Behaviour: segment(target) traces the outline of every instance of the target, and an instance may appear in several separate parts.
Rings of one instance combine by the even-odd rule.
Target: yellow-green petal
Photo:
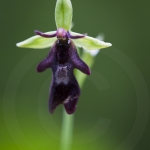
[[[112,44],[110,43],[106,43],[108,42],[101,41],[95,38],[93,38],[89,36],[85,36],[84,38],[74,39],[72,39],[75,44],[77,47],[81,47],[87,50],[93,50],[105,48],[112,46]],[[71,32],[71,35],[74,36],[81,36],[82,34],[77,33],[73,32]]]
[[[70,0],[57,0],[55,10],[55,20],[57,28],[64,28],[64,29],[69,31],[71,29],[72,17],[73,12],[72,5]]]
[[[45,38],[38,35],[36,35],[34,36],[29,38],[23,41],[16,44],[16,46],[23,48],[27,48],[40,49],[51,47],[57,39],[56,37],[52,38]],[[46,32],[46,34],[53,34],[57,32],[55,31],[49,31],[51,32]]]

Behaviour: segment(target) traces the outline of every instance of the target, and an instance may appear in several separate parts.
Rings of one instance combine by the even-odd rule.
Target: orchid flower
[[[107,43],[95,38],[82,34],[71,31],[72,17],[73,10],[72,9],[72,5],[70,0],[57,0],[56,4],[55,13],[55,18],[57,29],[56,31],[52,31],[44,33],[40,31],[34,30],[36,35],[16,44],[18,47],[27,48],[41,49],[51,47],[50,51],[47,57],[38,64],[37,69],[38,72],[42,72],[48,68],[51,68],[53,74],[50,91],[49,104],[49,109],[52,114],[55,109],[59,104],[63,104],[65,109],[68,114],[72,114],[75,112],[77,104],[80,94],[80,89],[77,81],[74,75],[73,71],[75,68],[86,74],[90,76],[91,72],[88,66],[84,61],[80,59],[79,55],[78,55],[76,47],[81,47],[86,50],[91,51],[97,50],[111,46],[111,43]]]

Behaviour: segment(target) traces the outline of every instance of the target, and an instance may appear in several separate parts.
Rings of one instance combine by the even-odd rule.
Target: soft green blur
[[[100,51],[96,58],[95,63],[92,69],[92,73],[87,79],[84,85],[75,115],[74,128],[74,133],[72,150],[132,150],[146,150],[150,149],[149,138],[150,140],[149,102],[150,78],[150,45],[149,47],[150,40],[149,36],[150,32],[150,1],[146,0],[141,1],[131,0],[133,1],[119,0],[114,1],[102,0],[72,0],[73,10],[73,21],[75,25],[73,31],[81,33],[87,33],[94,38],[100,33],[104,33],[106,42],[111,42],[114,46]],[[40,74],[36,72],[36,65],[48,54],[49,49],[38,50],[28,49],[20,49],[15,46],[16,43],[34,35],[33,31],[36,29],[43,31],[52,31],[56,29],[54,14],[56,0],[50,0],[36,1],[31,0],[21,1],[17,0],[11,1],[6,1],[2,0],[0,7],[0,28],[1,44],[0,57],[1,55],[0,64],[1,71],[0,92],[0,150],[59,150],[62,118],[62,105],[57,108],[53,115],[49,114],[48,109],[48,103],[49,89],[51,78],[51,69]]]

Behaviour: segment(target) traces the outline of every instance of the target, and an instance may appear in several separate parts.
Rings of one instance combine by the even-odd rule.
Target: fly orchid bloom
[[[56,4],[55,13],[55,18],[57,29],[57,31],[53,31],[44,33],[36,30],[35,31],[36,36],[30,38],[17,44],[18,47],[40,49],[44,48],[51,47],[50,51],[47,57],[38,64],[37,69],[38,72],[42,72],[48,68],[52,69],[53,74],[50,91],[49,104],[49,109],[52,114],[55,109],[59,104],[63,104],[65,109],[68,114],[71,114],[75,112],[76,107],[80,94],[80,89],[77,81],[75,77],[73,72],[74,68],[75,68],[88,75],[91,73],[89,68],[85,62],[81,60],[77,52],[76,46],[81,47],[87,50],[92,50],[105,48],[111,46],[111,43],[106,43],[95,38],[90,37],[82,34],[76,33],[71,31],[72,15],[72,5],[70,0],[57,0]]]

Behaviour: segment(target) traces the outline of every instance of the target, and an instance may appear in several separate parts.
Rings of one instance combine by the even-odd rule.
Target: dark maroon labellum
[[[65,109],[68,114],[71,114],[75,112],[76,107],[80,94],[80,89],[77,81],[74,75],[73,70],[74,68],[78,69],[84,73],[88,75],[90,75],[90,70],[86,63],[81,60],[78,54],[75,46],[71,39],[67,38],[65,39],[57,39],[50,51],[48,56],[42,61],[41,61],[37,67],[37,71],[40,72],[44,71],[45,69],[50,68],[52,69],[53,74],[50,91],[49,103],[49,107],[50,113],[53,113],[55,109],[59,104],[63,104]]]

